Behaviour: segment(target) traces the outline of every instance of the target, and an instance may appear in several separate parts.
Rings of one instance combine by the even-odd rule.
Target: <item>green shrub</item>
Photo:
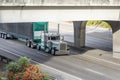
[[[7,74],[7,80],[51,80],[51,77],[50,76],[45,74],[39,70],[39,66],[32,64],[30,64],[30,59],[29,59],[25,57],[21,57],[17,62],[10,62],[7,66],[7,71],[8,69]]]
[[[10,62],[7,66],[7,70],[10,71],[14,72],[12,73],[17,73],[19,71],[20,67],[16,62]]]
[[[0,79],[1,80],[2,80],[1,76]]]
[[[20,64],[21,69],[29,65],[30,63],[30,59],[29,59],[26,57],[22,57],[18,60],[17,64],[18,63],[19,66]]]
[[[43,79],[44,80],[52,80],[50,76],[46,74],[45,75]]]

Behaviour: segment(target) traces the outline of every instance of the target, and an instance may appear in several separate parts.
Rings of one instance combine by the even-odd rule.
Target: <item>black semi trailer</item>
[[[0,23],[0,38],[6,39],[9,38],[13,38],[11,39],[16,38],[21,38],[27,41],[26,42],[26,43],[28,47],[32,47],[32,48],[36,47],[37,44],[40,40],[40,35],[39,35],[41,31],[44,31],[45,27],[47,32],[48,30],[48,22],[34,22],[32,23]]]

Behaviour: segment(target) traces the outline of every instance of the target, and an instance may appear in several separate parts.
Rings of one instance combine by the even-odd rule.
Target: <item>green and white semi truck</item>
[[[48,33],[48,22],[35,22],[31,23],[0,23],[0,38],[6,39],[10,38],[11,39],[22,39],[26,41],[26,46],[33,48],[35,48],[39,50],[46,51],[44,52],[50,53],[54,55],[59,54],[69,54],[69,50],[66,42],[63,41],[63,36],[62,36],[58,33]]]

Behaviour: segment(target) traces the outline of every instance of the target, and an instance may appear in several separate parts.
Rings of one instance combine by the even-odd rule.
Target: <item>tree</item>
[[[109,25],[107,22],[100,20],[89,20],[86,25],[88,26],[101,27],[106,28],[110,28],[111,29],[110,23]]]

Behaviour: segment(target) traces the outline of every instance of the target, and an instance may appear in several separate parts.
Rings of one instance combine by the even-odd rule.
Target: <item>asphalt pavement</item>
[[[25,56],[28,57],[37,62],[48,66],[54,68],[52,69],[58,70],[62,72],[67,73],[76,77],[80,79],[77,80],[119,80],[120,78],[119,73],[120,75],[120,70],[118,69],[113,68],[112,65],[110,67],[106,66],[106,64],[104,62],[99,61],[101,64],[100,65],[97,60],[96,61],[92,61],[91,58],[83,56],[83,54],[86,54],[90,52],[88,51],[83,51],[85,50],[81,51],[77,52],[78,51],[71,50],[71,54],[69,55],[54,56],[50,54],[46,53],[45,53],[42,51],[40,51],[26,47],[24,42],[16,40],[8,40],[0,39],[0,54],[5,55],[13,53],[21,56]],[[12,58],[17,58],[13,55],[11,55]],[[102,50],[99,51],[99,52],[101,51],[102,54]],[[92,54],[92,49],[91,52]],[[65,79],[60,79],[63,80]],[[94,48],[93,50],[95,50]],[[103,65],[101,65],[102,64],[103,63]],[[57,74],[56,72],[55,74]]]
[[[86,26],[86,36],[85,43],[86,41],[85,46],[89,47],[103,50],[108,51],[112,51],[112,30],[107,28],[96,27],[92,26]],[[61,31],[59,31],[61,35],[65,35],[64,36],[65,41],[72,43],[74,43],[74,30],[72,22],[71,24],[69,23],[70,24],[64,23],[59,23],[60,25],[60,29],[59,30]],[[49,31],[50,32],[57,32],[58,31],[57,27],[57,23],[51,23],[53,22],[49,23],[49,28],[50,26]]]

